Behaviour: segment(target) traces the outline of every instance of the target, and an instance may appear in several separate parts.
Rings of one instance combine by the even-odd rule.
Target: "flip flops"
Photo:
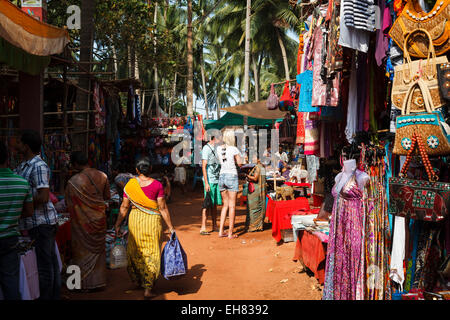
[[[200,231],[200,235],[210,235],[210,232],[206,231]]]
[[[233,234],[230,238],[230,236],[228,236],[228,239],[233,239],[238,238],[238,235],[237,234]]]

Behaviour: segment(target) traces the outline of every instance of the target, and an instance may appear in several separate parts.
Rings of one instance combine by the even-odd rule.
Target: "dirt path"
[[[173,223],[180,241],[188,256],[189,273],[180,279],[168,281],[161,277],[155,285],[155,290],[158,295],[154,300],[286,300],[314,300],[321,299],[321,292],[315,288],[317,280],[303,272],[299,274],[300,264],[292,261],[295,246],[293,242],[283,244],[278,247],[271,235],[270,225],[266,225],[264,232],[242,234],[238,239],[218,238],[217,232],[207,236],[200,236],[199,231],[201,220],[201,208],[202,196],[199,192],[180,195],[176,189],[173,201],[169,206]],[[93,293],[73,293],[63,289],[63,298],[72,300],[85,299],[93,300],[97,299],[142,300],[143,292],[130,282],[126,269],[107,270],[108,284],[105,290]],[[236,229],[239,233],[243,229],[245,221],[245,207],[237,207],[236,222]],[[167,233],[162,240],[167,241]]]

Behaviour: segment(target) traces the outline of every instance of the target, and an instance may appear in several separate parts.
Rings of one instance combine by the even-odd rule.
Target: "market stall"
[[[277,187],[287,192],[295,165],[308,172],[306,180],[292,182],[311,184],[309,202],[301,198],[280,199],[269,191],[267,213],[278,242],[283,238],[279,230],[292,228],[296,243],[295,260],[300,260],[324,286],[323,300],[372,300],[444,298],[449,288],[448,260],[449,238],[449,181],[450,130],[448,114],[448,83],[444,78],[448,71],[448,35],[439,32],[437,25],[450,17],[450,1],[375,1],[373,6],[365,8],[354,6],[350,0],[333,1],[302,3],[304,28],[299,37],[296,84],[289,80],[273,85],[266,104],[267,111],[284,111],[283,121],[274,124],[279,130],[281,148],[277,157],[278,167],[271,170],[280,183],[273,182],[275,194]],[[319,212],[307,212],[312,204],[321,208]],[[363,24],[357,17],[362,14],[367,18]]]

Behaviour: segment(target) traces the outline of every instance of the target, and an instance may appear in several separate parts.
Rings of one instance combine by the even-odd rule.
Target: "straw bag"
[[[400,48],[403,45],[405,36],[410,33],[419,28],[426,29],[431,36],[434,48],[438,56],[444,55],[450,48],[450,43],[449,39],[450,33],[450,0],[437,0],[433,9],[429,12],[417,12],[414,4],[418,1],[409,0],[399,17],[395,21],[389,33],[391,37]],[[413,44],[408,47],[409,55],[420,58],[425,58],[428,53],[428,40],[426,35],[420,34],[415,38]]]
[[[432,103],[429,91],[422,79],[418,79],[409,88],[403,103],[402,114],[396,117],[396,131],[393,154],[405,155],[413,148],[412,143],[414,132],[417,132],[421,138],[426,144],[423,150],[429,155],[436,156],[441,155],[441,156],[450,154],[450,128],[445,122],[440,111],[432,111],[431,104]],[[424,98],[424,102],[427,112],[422,113],[410,114],[411,99],[416,88],[419,88]]]
[[[450,183],[437,182],[438,178],[433,169],[424,148],[422,139],[418,133],[414,131],[412,145],[402,169],[399,177],[394,177],[389,179],[389,197],[390,201],[389,208],[389,212],[394,215],[419,220],[438,222],[446,218],[450,209]],[[428,176],[429,181],[417,180],[404,178],[407,172],[416,145],[418,145],[419,151]]]
[[[431,104],[432,108],[436,109],[441,107],[447,103],[441,98],[437,72],[437,65],[448,62],[447,56],[437,57],[432,44],[430,34],[425,29],[417,29],[408,35],[405,40],[403,46],[404,54],[403,65],[396,66],[394,69],[395,70],[392,91],[392,105],[400,110],[406,97],[406,93],[415,79],[422,78],[425,82],[430,92],[433,103]],[[412,35],[417,32],[424,32],[429,38],[429,49],[427,59],[412,61],[407,48],[408,41]],[[416,89],[413,93],[412,104],[410,108],[411,112],[421,112],[425,111],[424,106],[424,100],[420,90]]]

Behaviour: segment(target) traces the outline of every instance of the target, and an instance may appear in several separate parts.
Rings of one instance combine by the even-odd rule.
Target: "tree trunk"
[[[250,30],[251,8],[251,0],[247,0],[246,17],[245,43],[245,60],[244,81],[244,103],[247,103],[249,100],[249,87],[250,83],[249,79],[250,63]]]
[[[171,117],[173,112],[173,104],[176,97],[176,90],[177,76],[177,72],[175,72],[173,87],[172,89],[173,89],[170,105],[169,112],[169,117]]]
[[[278,40],[282,54],[283,62],[284,62],[285,74],[286,80],[290,80],[289,70],[287,57],[286,52],[286,50],[278,28],[276,28],[276,31]]]
[[[95,25],[94,24],[94,17],[96,2],[95,0],[81,0],[81,9],[83,13],[81,17],[80,44],[80,62],[91,62],[93,54],[93,41]],[[76,111],[84,111],[88,110],[90,94],[83,90],[77,90],[76,103]],[[74,151],[81,151],[85,152],[87,149],[87,143],[86,135],[80,134],[74,135],[72,142],[74,147]],[[87,113],[80,113],[75,116],[74,125],[76,131],[81,131],[86,130],[86,127],[88,118]],[[83,74],[79,76],[79,87],[90,92],[91,91],[89,77],[91,75]],[[79,65],[80,71],[91,71],[91,64],[85,63]]]
[[[253,55],[252,53],[252,63],[254,76],[255,86],[255,101],[258,102],[259,100],[259,76],[257,64],[254,53]]]
[[[114,73],[114,78],[115,80],[118,79],[118,67],[117,52],[115,47],[113,44],[112,48],[113,56]]]
[[[187,88],[186,92],[187,96],[187,114],[191,116],[193,115],[193,47],[192,24],[192,0],[188,0],[188,14],[187,37],[187,63],[188,67]]]
[[[217,109],[217,120],[221,119],[220,118],[220,98],[217,97],[216,99]]]
[[[158,67],[156,61],[154,64],[154,79],[155,91],[156,107],[155,109],[156,111],[157,116],[159,112],[159,93],[158,89],[159,85],[158,80]],[[154,20],[155,26],[157,23],[157,16],[158,4],[156,1],[155,5]],[[156,36],[157,28],[155,28],[154,45],[154,53],[156,57],[157,36],[156,38]]]
[[[206,84],[205,73],[203,65],[203,61],[202,59],[201,72],[202,80],[203,90],[205,105],[206,114],[206,118],[209,119],[209,109],[207,97]]]

